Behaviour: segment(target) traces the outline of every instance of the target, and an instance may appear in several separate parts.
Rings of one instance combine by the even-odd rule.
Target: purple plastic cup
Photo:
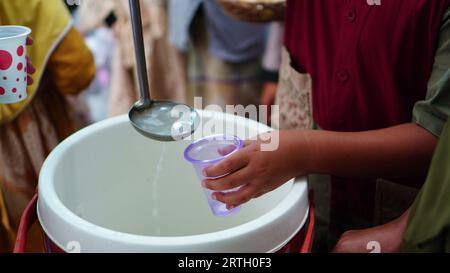
[[[217,164],[225,158],[229,156],[243,148],[244,142],[236,136],[218,135],[206,137],[194,142],[185,149],[184,154],[185,159],[192,164],[200,181],[202,181],[206,178],[203,174],[203,170],[207,167]],[[229,216],[233,215],[239,211],[241,207],[239,206],[229,210],[227,209],[225,204],[216,200],[212,199],[212,195],[215,191],[204,189],[205,194],[209,205],[214,215],[222,217],[225,216]],[[231,192],[239,190],[240,187],[233,189],[222,192]],[[209,179],[220,178],[218,177],[211,178],[210,176]]]

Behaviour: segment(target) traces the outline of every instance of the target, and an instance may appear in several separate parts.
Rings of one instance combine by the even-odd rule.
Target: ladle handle
[[[131,19],[134,41],[137,69],[137,73],[138,79],[141,98],[142,103],[150,102],[150,94],[147,71],[145,53],[144,42],[143,37],[142,24],[140,4],[140,0],[129,0]]]

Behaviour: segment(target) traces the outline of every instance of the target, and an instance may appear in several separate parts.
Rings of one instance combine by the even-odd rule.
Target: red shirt
[[[313,116],[316,123],[324,130],[343,131],[358,131],[378,129],[411,122],[413,105],[426,97],[427,84],[430,77],[442,19],[450,1],[446,0],[382,0],[378,1],[358,0],[288,0],[286,19],[286,32],[285,43],[293,61],[293,66],[302,73],[309,73],[312,78]],[[332,220],[343,222],[358,218],[364,218],[369,221],[373,219],[375,185],[374,181],[340,178],[332,179],[331,214]],[[382,5],[368,5],[379,1]]]
[[[447,0],[381,0],[381,6],[370,6],[367,0],[288,0],[286,20],[286,46],[291,54],[294,64],[299,71],[311,74],[313,81],[313,113],[315,122],[323,129],[338,131],[357,131],[383,128],[411,121],[414,103],[425,97],[434,59],[442,17],[449,3]]]

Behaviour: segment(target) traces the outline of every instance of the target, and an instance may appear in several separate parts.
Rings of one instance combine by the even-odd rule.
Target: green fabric
[[[440,136],[443,127],[447,119],[450,115],[450,9],[447,10],[444,16],[440,32],[440,38],[437,50],[435,56],[435,60],[431,76],[428,85],[428,91],[425,100],[418,102],[415,106],[413,112],[413,118],[415,122],[429,131],[436,136]]]
[[[404,237],[402,249],[405,252],[450,252],[450,120],[446,124],[434,156],[427,180],[415,201],[411,210],[409,221]]]

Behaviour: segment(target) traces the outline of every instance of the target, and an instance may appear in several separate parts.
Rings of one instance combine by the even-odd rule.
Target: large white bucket
[[[308,216],[307,186],[304,180],[290,181],[275,191],[244,205],[241,211],[234,216],[223,218],[212,215],[193,167],[183,159],[183,151],[191,141],[164,143],[151,140],[140,135],[130,126],[127,116],[121,116],[91,126],[75,134],[59,145],[47,159],[41,171],[39,184],[38,215],[40,223],[47,237],[60,249],[85,252],[276,252],[288,243],[302,228]],[[254,135],[271,129],[256,122],[231,115],[215,114],[214,118],[219,119],[230,125],[237,125],[237,132],[246,132]],[[201,116],[212,115],[211,112],[198,111]],[[238,134],[242,139],[248,136]]]

